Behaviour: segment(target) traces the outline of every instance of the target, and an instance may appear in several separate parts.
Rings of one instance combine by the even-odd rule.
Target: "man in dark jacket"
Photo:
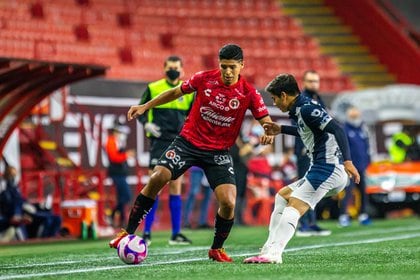
[[[352,181],[349,186],[345,190],[345,195],[340,208],[339,224],[344,227],[350,225],[350,218],[348,214],[348,204],[353,194],[353,190],[355,186],[359,189],[361,200],[360,213],[358,218],[360,225],[368,225],[372,223],[366,212],[367,201],[365,172],[370,162],[369,143],[369,138],[367,129],[362,120],[361,113],[358,108],[352,106],[347,109],[346,114],[347,118],[344,127],[349,143],[352,160],[360,175],[360,180],[359,184],[356,184]]]

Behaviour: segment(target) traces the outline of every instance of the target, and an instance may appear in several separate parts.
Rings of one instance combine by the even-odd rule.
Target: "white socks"
[[[270,244],[272,244],[276,238],[276,232],[278,228],[280,220],[282,216],[284,210],[287,205],[287,201],[281,196],[277,193],[275,197],[275,203],[273,211],[270,218],[269,231],[269,235],[265,244],[262,251],[266,250]]]
[[[294,234],[300,217],[300,214],[298,210],[292,207],[284,207],[283,214],[280,219],[279,224],[275,232],[274,243],[269,249],[269,253],[282,254],[286,246]]]

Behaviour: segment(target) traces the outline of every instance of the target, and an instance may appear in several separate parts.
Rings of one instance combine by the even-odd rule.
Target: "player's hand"
[[[269,145],[274,143],[274,136],[270,135],[262,135],[260,139],[260,143],[264,145]]]
[[[161,135],[160,127],[153,123],[149,122],[147,122],[144,127],[146,132],[151,133],[154,137],[159,138]]]
[[[345,160],[344,165],[345,170],[351,179],[352,177],[354,181],[356,184],[359,184],[360,180],[360,175],[358,171],[354,165],[353,165],[352,161],[346,161]]]
[[[145,105],[143,104],[141,105],[137,105],[131,106],[128,112],[127,113],[127,117],[128,121],[132,121],[131,120],[136,118],[144,113],[147,109]]]
[[[273,136],[279,134],[281,131],[281,126],[278,125],[278,124],[271,122],[265,122],[263,125],[264,130],[266,135],[269,136]]]

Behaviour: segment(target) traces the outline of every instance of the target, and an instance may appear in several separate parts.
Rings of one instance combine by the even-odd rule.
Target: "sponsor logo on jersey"
[[[265,105],[260,107],[256,110],[259,112],[265,111],[266,110],[266,106]]]
[[[204,92],[205,96],[210,97],[211,95],[212,90],[210,89],[205,89]]]
[[[222,104],[217,103],[213,101],[210,101],[209,104],[210,105],[215,108],[225,111],[230,111],[230,108],[229,107]]]
[[[209,107],[201,107],[200,109],[201,117],[205,120],[215,125],[226,127],[230,127],[235,119],[234,117],[224,116],[217,113],[213,111],[213,109]]]
[[[184,166],[186,162],[181,160],[181,156],[177,155],[175,151],[175,150],[171,149],[173,150],[169,150],[165,153],[165,157],[170,160],[169,163],[169,164],[171,168],[178,167],[179,169],[183,167]]]
[[[219,103],[225,103],[226,99],[225,95],[219,93],[215,98],[216,102]]]

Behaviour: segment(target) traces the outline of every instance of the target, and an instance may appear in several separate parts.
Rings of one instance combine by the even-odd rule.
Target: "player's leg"
[[[175,180],[169,182],[170,193],[169,200],[169,206],[171,214],[172,235],[169,241],[169,245],[188,245],[193,242],[181,233],[181,220],[182,204],[181,193],[183,176],[181,176]]]
[[[213,241],[211,248],[209,252],[209,258],[219,262],[232,262],[233,260],[228,256],[224,250],[223,246],[225,241],[229,235],[234,222],[234,211],[236,195],[236,190],[235,185],[231,184],[223,184],[216,187],[214,191],[216,199],[219,204],[219,208],[216,215],[215,222],[215,231]]]
[[[275,196],[275,204],[270,218],[269,229],[269,234],[267,239],[261,251],[261,254],[264,254],[275,240],[276,236],[276,232],[279,228],[280,222],[280,220],[283,214],[283,212],[286,206],[287,206],[288,200],[292,191],[289,187],[285,186],[287,187],[282,188]]]
[[[208,181],[215,194],[215,197],[219,205],[215,220],[215,228],[213,242],[209,251],[209,258],[219,262],[232,262],[233,260],[226,253],[223,247],[225,241],[229,235],[234,222],[234,213],[236,197],[235,177],[232,159],[228,152],[222,153],[208,153],[208,155],[202,159],[205,167],[205,174]]]
[[[157,209],[158,209],[159,203],[159,196],[156,196],[155,201],[151,209],[147,215],[144,220],[143,239],[145,240],[148,245],[150,245],[152,241],[151,238],[151,233],[155,218]],[[151,176],[153,172],[153,168],[155,167],[159,157],[160,156],[157,155],[162,153],[160,146],[158,150],[157,146],[158,142],[156,141],[151,141],[152,145],[150,153],[149,172],[149,177]]]
[[[116,237],[109,243],[110,247],[116,248],[119,242],[122,238],[128,234],[133,234],[136,230],[138,226],[147,215],[150,211],[153,206],[156,197],[161,190],[170,179],[171,179],[172,175],[171,170],[163,166],[155,166],[155,168],[151,176],[149,181],[137,197],[132,208],[130,213],[127,227],[119,232]]]

